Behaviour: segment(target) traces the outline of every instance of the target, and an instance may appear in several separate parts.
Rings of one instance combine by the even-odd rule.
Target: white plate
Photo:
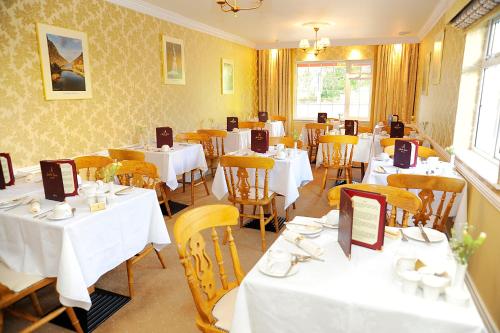
[[[70,216],[58,217],[54,216],[54,213],[52,213],[48,215],[47,218],[49,220],[57,221],[62,220],[68,219],[74,217],[74,216],[72,213]]]
[[[129,194],[134,191],[134,188],[132,187],[128,188],[127,190],[127,188],[119,190],[115,192],[115,195],[122,196],[120,195],[125,195]]]
[[[278,278],[284,278],[289,277],[294,275],[298,272],[299,268],[300,267],[298,267],[300,263],[296,264],[285,277],[283,274],[285,273],[279,274],[271,272],[268,270],[266,264],[265,266],[265,261],[261,261],[258,268],[261,273],[268,276]],[[263,259],[266,260],[268,259]]]
[[[286,224],[286,228],[296,233],[297,233],[310,236],[318,234],[323,230],[323,226],[320,224],[313,222],[307,222],[302,221],[298,222],[295,222],[299,224],[304,224],[304,226],[292,224]],[[294,222],[292,221],[292,223],[296,223]]]
[[[409,227],[403,229],[402,228],[403,232],[407,237],[418,241],[425,242],[425,241],[418,227]],[[424,230],[428,237],[430,241],[434,243],[443,241],[446,237],[445,234],[436,230],[428,228],[424,228]]]

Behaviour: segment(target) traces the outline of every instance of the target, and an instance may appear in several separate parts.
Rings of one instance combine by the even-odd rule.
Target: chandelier
[[[239,11],[247,10],[251,10],[259,8],[262,4],[264,0],[253,0],[254,4],[253,6],[246,7],[242,7],[238,5],[237,0],[216,0],[217,4],[220,5],[222,11],[225,12],[232,12],[236,15]]]
[[[326,49],[330,44],[330,39],[326,37],[324,37],[318,40],[318,34],[319,28],[318,26],[314,26],[313,28],[315,32],[315,38],[313,44],[313,49],[309,52],[307,53],[312,53],[316,56],[322,51]],[[302,39],[299,43],[299,48],[300,48],[305,52],[310,48],[310,44],[308,39]]]

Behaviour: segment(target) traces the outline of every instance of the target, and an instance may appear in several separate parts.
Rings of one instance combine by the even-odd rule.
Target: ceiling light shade
[[[299,44],[299,48],[304,49],[306,49],[310,47],[309,40],[307,39],[303,39],[301,40],[300,40]]]
[[[324,37],[319,40],[319,46],[325,48],[329,46],[330,46],[330,39],[326,37]]]
[[[240,11],[251,10],[259,8],[262,4],[264,0],[250,0],[246,2],[250,3],[246,6],[239,5],[237,0],[216,0],[216,3],[220,6],[222,11],[225,12],[232,12],[235,14]]]

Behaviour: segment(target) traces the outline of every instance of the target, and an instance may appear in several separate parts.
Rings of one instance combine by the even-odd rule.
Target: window
[[[371,61],[330,61],[326,62],[298,62],[296,70],[297,85],[296,86],[296,100],[295,119],[308,120],[317,119],[318,112],[326,112],[329,118],[338,118],[340,114],[345,118],[351,119],[366,120],[370,119],[371,86],[372,74],[372,65]]]
[[[477,112],[475,131],[473,139],[473,147],[488,158],[496,160],[500,160],[500,86],[499,82],[500,78],[500,17],[491,21],[488,37],[487,47],[481,69],[482,73],[481,84],[480,100]]]

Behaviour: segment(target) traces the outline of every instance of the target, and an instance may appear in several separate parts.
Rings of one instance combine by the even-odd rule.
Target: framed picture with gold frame
[[[221,73],[222,81],[222,94],[234,94],[234,61],[230,59],[222,59],[221,64],[221,69],[222,75]]]
[[[185,65],[184,48],[184,44],[183,40],[177,39],[166,35],[162,35],[162,67],[163,83],[168,84],[185,85]]]
[[[430,72],[430,68],[432,56],[432,52],[428,52],[424,57],[423,71],[422,74],[422,95],[427,96],[428,94],[429,80]]]
[[[92,91],[87,37],[86,33],[40,23],[36,25],[43,84],[45,97],[48,100],[75,99],[85,99],[92,98]]]
[[[440,84],[441,73],[442,57],[444,45],[445,32],[444,30],[437,34],[434,40],[432,55],[431,79],[431,82],[435,85]]]

